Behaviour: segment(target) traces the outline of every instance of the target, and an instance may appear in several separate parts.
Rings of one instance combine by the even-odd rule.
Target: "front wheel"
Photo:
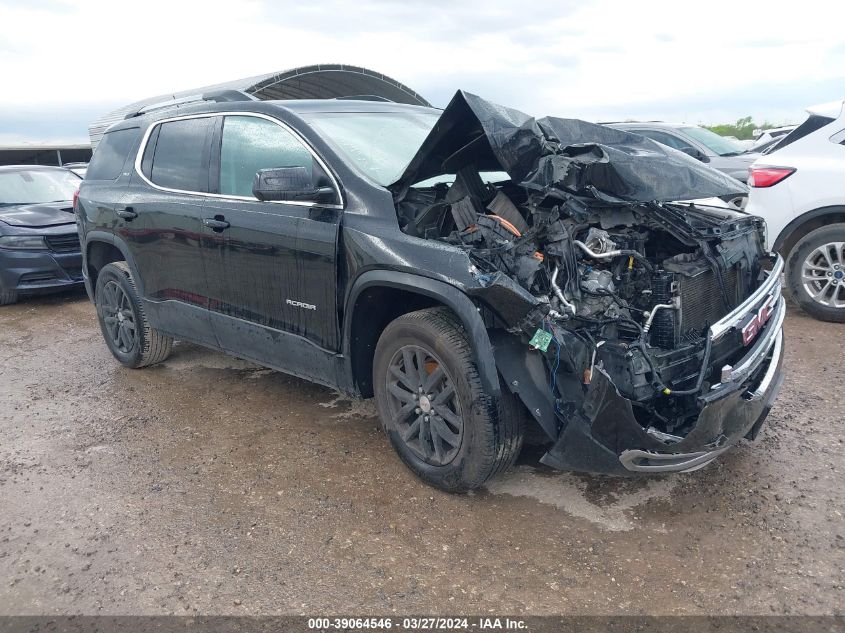
[[[490,478],[510,467],[518,455],[523,444],[523,417],[507,399],[514,397],[504,389],[500,400],[484,391],[469,341],[459,321],[446,308],[433,308],[403,315],[389,324],[380,337],[375,353],[373,381],[377,407],[384,428],[395,450],[406,465],[425,482],[446,492],[463,492],[479,487]]]
[[[836,322],[845,322],[845,223],[831,225],[814,230],[799,241],[788,256],[787,269],[787,277],[788,287],[793,299],[810,315],[820,320]]]
[[[5,305],[10,305],[16,303],[18,299],[18,295],[16,291],[6,291],[0,290],[0,306]]]
[[[171,353],[173,339],[152,328],[146,318],[131,272],[125,262],[116,262],[105,265],[97,276],[95,295],[95,301],[99,323],[107,346],[116,359],[127,367],[140,368],[164,361]]]

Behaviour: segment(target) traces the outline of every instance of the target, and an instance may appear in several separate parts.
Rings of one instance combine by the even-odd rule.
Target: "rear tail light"
[[[80,192],[78,188],[73,194],[72,203],[73,201],[72,206],[75,212],[77,205],[77,203]]]
[[[796,171],[796,168],[780,167],[751,167],[750,174],[748,181],[749,186],[757,188],[763,188],[770,187],[782,181]]]

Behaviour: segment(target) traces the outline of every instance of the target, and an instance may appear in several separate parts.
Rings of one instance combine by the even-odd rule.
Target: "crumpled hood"
[[[554,195],[555,190],[572,194],[592,196],[605,201],[662,202],[748,194],[748,188],[734,179],[704,165],[692,157],[639,135],[579,120],[550,117],[536,119],[522,112],[491,103],[473,94],[459,91],[454,96],[399,180],[388,188],[399,194],[415,183],[445,173],[453,173],[460,167],[474,163],[478,171],[506,171],[513,181],[539,193]]]
[[[32,204],[8,206],[0,206],[0,221],[12,226],[21,227],[44,227],[75,223],[75,216],[73,212],[71,200],[62,202],[39,204]]]

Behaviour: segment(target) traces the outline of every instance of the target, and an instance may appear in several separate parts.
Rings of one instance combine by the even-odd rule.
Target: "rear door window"
[[[89,165],[86,174],[86,180],[115,180],[121,173],[127,158],[138,137],[140,131],[138,127],[126,129],[116,130],[105,134],[97,146]]]
[[[142,171],[149,180],[160,187],[189,192],[208,192],[208,161],[209,137],[212,126],[213,116],[165,122],[158,125],[149,138],[142,161]]]

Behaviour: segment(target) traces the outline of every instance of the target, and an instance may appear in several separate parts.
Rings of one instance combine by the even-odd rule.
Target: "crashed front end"
[[[764,251],[763,221],[741,212],[678,201],[742,195],[745,186],[679,153],[637,135],[573,120],[537,119],[458,92],[394,190],[401,226],[409,235],[446,242],[466,253],[471,280],[464,289],[482,309],[500,373],[546,434],[551,445],[542,462],[560,469],[623,474],[639,472],[688,471],[704,466],[743,437],[755,438],[780,387],[785,306],[780,287],[781,259]],[[412,185],[443,172],[455,174],[454,181],[426,186]],[[504,171],[509,177],[486,183],[482,173]]]

